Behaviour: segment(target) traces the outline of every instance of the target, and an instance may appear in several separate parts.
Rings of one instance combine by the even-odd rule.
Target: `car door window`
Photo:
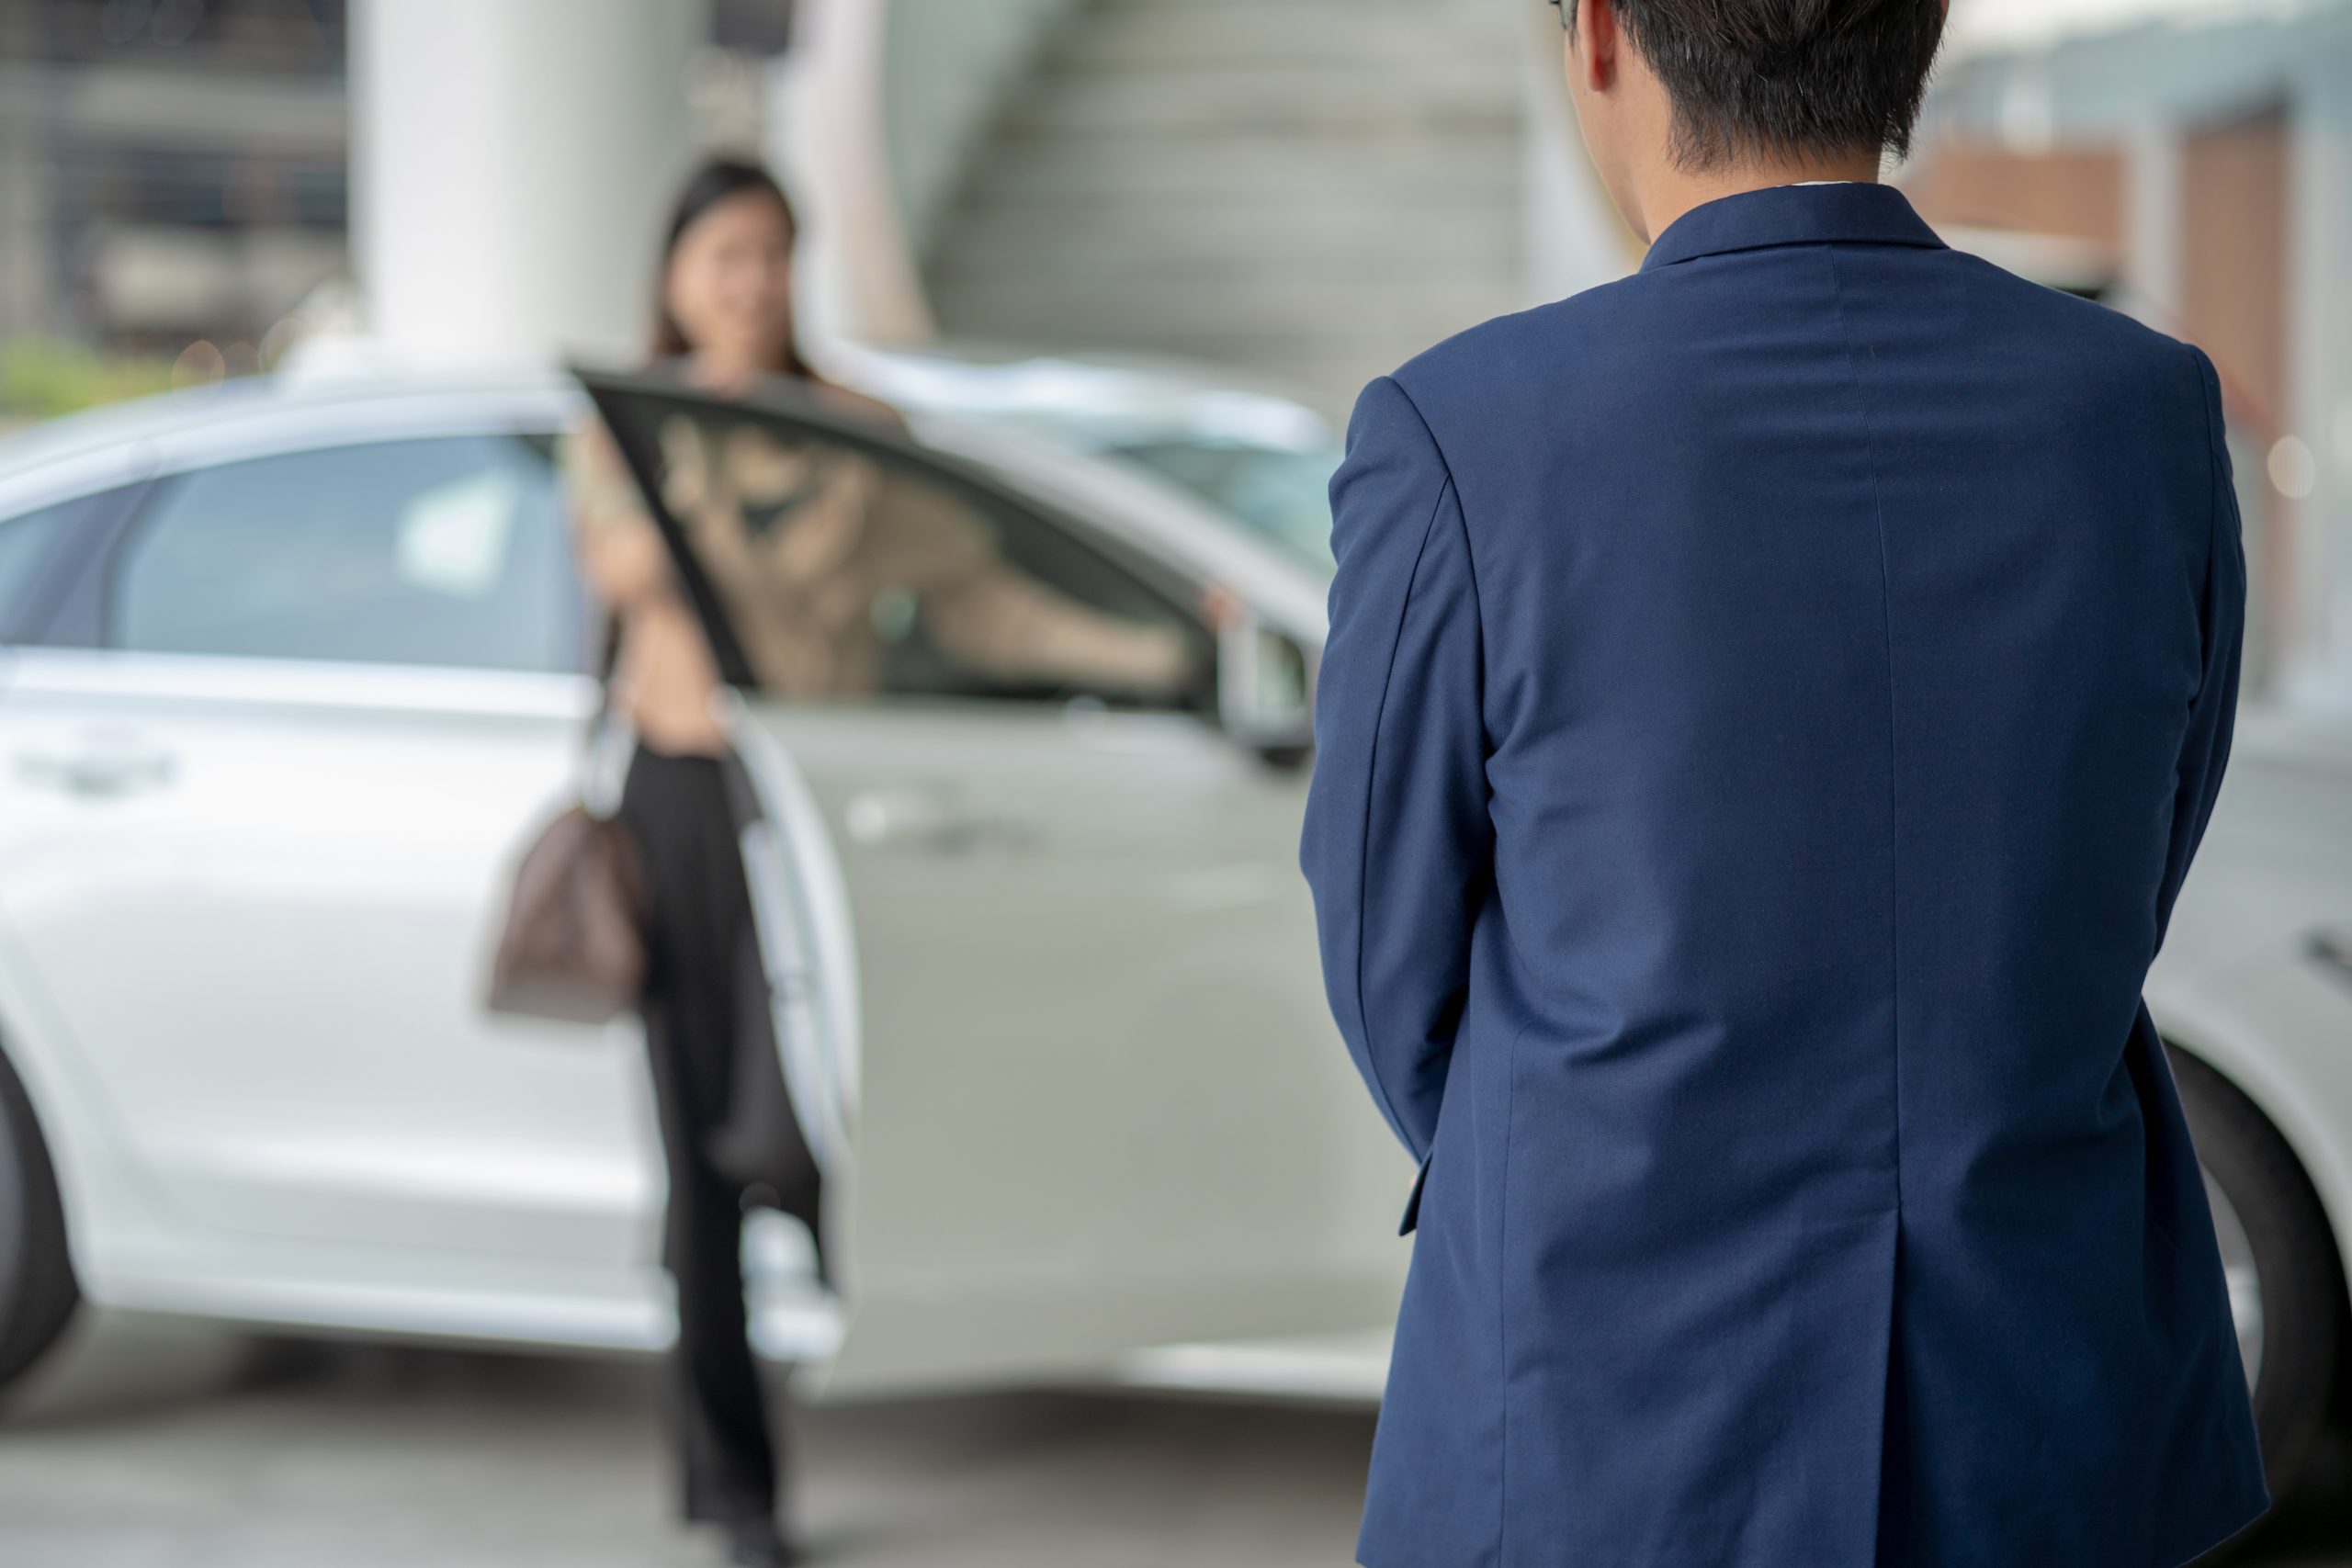
[[[1339,449],[1322,446],[1294,448],[1201,436],[1115,445],[1105,449],[1110,455],[1140,467],[1205,501],[1327,581],[1336,573],[1332,551],[1329,482],[1343,456]]]
[[[980,699],[1035,702],[1088,699],[1120,707],[1204,711],[1214,706],[1213,640],[1191,610],[1183,583],[1150,563],[880,437],[868,441],[755,411],[646,398],[623,417],[641,417],[639,452],[654,454],[661,500],[727,623],[754,684],[774,694],[811,699]]]
[[[582,594],[563,526],[548,441],[504,434],[389,441],[312,450],[198,468],[165,481],[132,528],[110,577],[106,635],[109,646],[135,651],[548,671],[581,668]]]
[[[92,505],[89,498],[79,498],[0,521],[0,635],[5,635],[19,617],[25,597],[33,586],[33,581],[65,530]]]

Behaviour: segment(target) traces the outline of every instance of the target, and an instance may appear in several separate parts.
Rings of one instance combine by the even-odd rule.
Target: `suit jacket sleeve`
[[[1489,883],[1492,845],[1482,711],[1481,631],[1474,565],[1457,491],[1431,434],[1401,386],[1385,376],[1363,389],[1349,426],[1345,457],[1330,483],[1337,573],[1329,592],[1329,630],[1317,682],[1315,722],[1317,755],[1302,839],[1301,863],[1313,890],[1328,998],[1347,1046],[1388,1122],[1424,1168],[1437,1125],[1456,1024],[1466,995],[1473,920]]]
[[[2200,614],[2203,661],[2200,683],[2192,703],[2180,761],[2166,863],[2157,908],[2157,940],[2160,946],[2174,904],[2202,836],[2220,788],[2232,742],[2238,689],[2246,586],[2240,519],[2225,439],[2221,389],[2211,360],[2193,345],[2188,349],[2198,374],[2210,459],[2211,531]]]

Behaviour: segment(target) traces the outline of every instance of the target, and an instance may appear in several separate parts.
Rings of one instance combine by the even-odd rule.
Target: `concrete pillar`
[[[52,256],[57,232],[53,171],[45,128],[31,115],[0,116],[0,339],[15,340],[68,335],[69,324],[62,319]]]
[[[39,62],[39,17],[30,7],[0,7],[0,54],[17,62],[8,73],[6,103],[0,105],[0,341],[66,335],[66,323],[61,320],[52,258],[57,231],[51,146],[54,75]]]
[[[564,355],[622,359],[640,354],[649,329],[659,227],[694,150],[684,77],[694,52],[709,38],[710,0],[356,0],[351,26],[353,256],[380,347],[395,360],[433,364],[546,362]]]
[[[2125,134],[2122,265],[2126,306],[2161,331],[2178,332],[2183,310],[2184,182],[2181,132],[2177,122],[2154,116],[2132,125]]]
[[[2352,707],[2352,292],[2344,283],[2352,276],[2352,12],[2315,34],[2301,63],[2290,112],[2289,210],[2291,223],[2288,288],[2288,400],[2279,444],[2267,465],[2270,481],[2281,488],[2289,526],[2295,633],[2282,673],[2290,698],[2340,709]]]
[[[891,0],[798,0],[793,49],[770,66],[768,159],[794,199],[803,230],[796,257],[796,309],[803,346],[821,372],[839,346],[866,343],[898,346],[922,345],[935,333],[927,296],[893,179],[885,126]]]

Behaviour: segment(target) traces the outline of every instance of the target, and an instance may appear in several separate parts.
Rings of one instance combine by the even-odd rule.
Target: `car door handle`
[[[20,751],[15,756],[16,774],[26,783],[85,797],[110,797],[159,787],[170,783],[176,767],[172,755],[141,745],[101,745],[55,752]]]
[[[849,799],[844,813],[845,827],[853,841],[873,848],[901,844],[945,854],[970,853],[992,842],[1014,847],[1033,841],[1039,832],[1035,814],[1021,808],[977,805],[941,788],[884,786],[860,791]]]

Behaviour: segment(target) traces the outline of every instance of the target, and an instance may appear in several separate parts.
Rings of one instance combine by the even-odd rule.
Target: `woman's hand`
[[[1250,614],[1248,604],[1230,590],[1220,584],[1212,583],[1203,588],[1196,602],[1197,609],[1212,631],[1221,633],[1241,623]]]

